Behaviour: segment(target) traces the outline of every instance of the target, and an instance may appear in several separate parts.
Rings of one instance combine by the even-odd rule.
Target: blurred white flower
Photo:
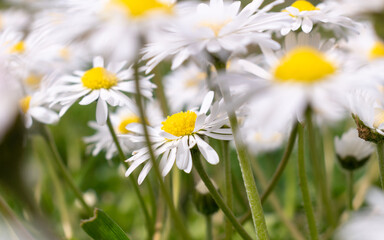
[[[79,104],[82,105],[87,105],[97,100],[96,119],[98,124],[102,125],[106,122],[108,115],[108,104],[112,106],[126,106],[133,109],[134,104],[131,99],[126,96],[123,92],[130,93],[135,93],[135,87],[133,79],[133,72],[131,68],[123,70],[123,69],[127,62],[111,63],[106,67],[104,67],[104,60],[100,57],[95,57],[93,60],[93,67],[86,71],[74,71],[75,76],[64,76],[58,79],[56,84],[50,89],[52,96],[52,104],[58,103],[63,106],[60,112],[60,117],[80,98],[82,98]],[[143,96],[150,98],[152,95],[152,89],[154,86],[150,81],[151,76],[140,79]]]
[[[117,136],[123,152],[127,154],[138,148],[142,146],[142,144],[136,143],[131,141],[129,136],[131,132],[125,128],[132,123],[141,123],[140,119],[138,109],[134,111],[124,107],[120,107],[116,113],[111,113],[111,122]],[[112,138],[111,133],[106,125],[101,126],[94,122],[90,122],[87,124],[97,132],[93,135],[84,138],[84,142],[88,145],[88,151],[91,151],[93,156],[97,155],[102,151],[106,151],[106,159],[109,160],[115,155],[118,154],[116,145]],[[153,127],[160,125],[163,118],[160,108],[159,104],[153,100],[148,103],[145,109],[147,118],[146,124]]]
[[[224,125],[228,123],[228,118],[223,108],[223,102],[216,102],[211,106],[214,96],[213,92],[209,92],[205,97],[198,113],[194,111],[181,112],[168,116],[166,120],[162,122],[162,127],[153,128],[148,127],[150,137],[155,156],[157,157],[162,155],[159,167],[162,175],[166,176],[172,168],[175,162],[178,168],[185,171],[186,173],[190,173],[192,166],[192,162],[191,149],[196,146],[207,161],[211,164],[216,164],[220,161],[218,155],[214,149],[200,137],[205,136],[221,140],[232,140],[232,132],[230,128],[223,128]],[[139,166],[147,161],[138,178],[138,183],[141,184],[152,167],[152,162],[148,161],[150,157],[148,147],[145,147],[133,152],[133,156],[126,160],[132,163],[125,174],[128,176]],[[131,124],[126,128],[130,131],[137,134],[132,136],[132,141],[141,142],[146,142],[143,133],[143,129],[141,124]],[[207,115],[208,110],[210,110],[210,114]]]
[[[282,29],[281,32],[284,35],[288,34],[291,31],[297,31],[301,26],[302,32],[308,33],[312,31],[314,24],[320,23],[322,27],[333,30],[341,37],[345,36],[344,30],[348,30],[356,33],[358,32],[359,24],[351,19],[343,15],[344,11],[340,9],[340,6],[336,2],[332,1],[326,1],[316,6],[312,5],[309,1],[301,0],[296,0],[291,6],[287,7],[284,11],[288,12],[291,17],[295,20],[291,26]]]
[[[377,188],[371,188],[367,194],[366,201],[368,203],[368,207],[354,214],[351,219],[344,224],[337,230],[335,235],[335,239],[340,240],[375,240],[384,239],[384,207],[384,195],[383,191]]]
[[[221,0],[211,0],[209,4],[204,3],[200,3],[196,9],[179,17],[176,21],[171,22],[169,26],[165,27],[163,32],[159,32],[160,36],[156,41],[149,44],[143,51],[145,54],[143,59],[148,60],[147,65],[147,72],[149,72],[164,59],[168,57],[173,57],[172,69],[176,69],[187,59],[191,57],[201,58],[207,60],[207,53],[225,53],[229,54],[234,52],[245,51],[247,46],[252,43],[275,49],[279,48],[279,44],[271,39],[269,30],[280,30],[283,26],[287,26],[291,20],[287,13],[267,13],[274,6],[281,3],[282,1],[275,1],[260,9],[259,8],[264,0],[255,0],[250,3],[241,10],[240,9],[241,2],[237,1],[228,3]]]
[[[167,98],[172,112],[176,112],[198,106],[202,101],[205,95],[208,91],[206,84],[207,73],[195,64],[191,63],[189,65],[180,67],[176,70],[171,72],[169,75],[165,76],[164,86]]]
[[[252,110],[254,122],[262,124],[259,128],[263,128],[268,133],[280,132],[290,124],[303,120],[305,111],[309,106],[319,120],[325,121],[338,120],[345,116],[346,111],[343,104],[345,100],[344,94],[348,89],[352,89],[356,87],[353,80],[350,76],[355,68],[349,69],[345,58],[333,49],[329,49],[329,43],[320,41],[319,35],[310,35],[302,33],[298,35],[297,39],[290,34],[285,41],[285,50],[278,52],[273,52],[268,50],[264,50],[265,61],[259,62],[256,64],[246,60],[240,60],[239,64],[243,65],[243,70],[253,76],[249,81],[244,83],[248,88],[248,92],[254,96],[247,106]],[[240,75],[239,80],[243,79]],[[258,91],[259,87],[263,89]],[[310,45],[317,45],[316,47]]]

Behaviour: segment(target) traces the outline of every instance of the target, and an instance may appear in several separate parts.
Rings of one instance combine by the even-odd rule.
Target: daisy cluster
[[[381,144],[384,140],[384,41],[372,18],[384,10],[382,1],[325,0],[316,5],[311,1],[253,0],[246,4],[231,0],[187,1],[165,0],[53,0],[47,1],[7,0],[14,7],[0,10],[0,142],[18,114],[24,117],[26,129],[31,129],[42,124],[57,124],[73,105],[96,109],[89,126],[95,131],[94,135],[84,137],[90,155],[104,153],[106,159],[111,159],[119,153],[108,125],[112,126],[129,165],[125,175],[129,175],[143,165],[137,182],[142,183],[153,166],[143,127],[147,128],[152,146],[161,174],[165,177],[174,166],[188,174],[193,169],[191,150],[198,150],[207,162],[214,165],[221,161],[214,142],[234,140],[228,113],[235,112],[239,125],[238,134],[253,155],[278,149],[287,141],[290,131],[298,124],[304,124],[308,110],[313,116],[316,126],[324,127],[349,119],[356,122],[357,130],[335,141],[341,159],[351,154],[363,158],[370,156],[372,146],[352,147],[369,141]],[[138,87],[143,98],[146,120],[141,115],[136,101]],[[223,101],[227,94],[231,102]]]
[[[346,1],[325,1],[317,6],[306,0],[298,0],[289,5],[280,0],[266,4],[261,0],[255,0],[243,6],[240,1],[211,0],[204,3],[193,1],[179,2],[164,0],[131,1],[127,0],[17,2],[17,8],[2,11],[0,43],[4,83],[1,89],[10,89],[11,97],[2,94],[7,101],[18,102],[27,127],[31,127],[34,120],[46,124],[56,123],[73,104],[88,105],[96,101],[96,123],[89,123],[98,133],[85,139],[94,155],[105,149],[109,160],[117,151],[105,124],[110,117],[126,154],[134,154],[128,161],[133,163],[127,174],[148,159],[139,125],[138,109],[134,100],[135,91],[133,64],[138,58],[142,64],[140,78],[141,93],[150,103],[145,105],[149,116],[145,124],[150,125],[156,153],[162,156],[161,167],[165,176],[175,161],[180,169],[190,173],[191,168],[190,149],[197,145],[207,160],[213,164],[218,162],[217,153],[201,137],[205,136],[229,141],[231,133],[220,93],[223,84],[229,86],[233,102],[242,120],[240,127],[246,143],[255,153],[276,149],[286,140],[287,134],[295,123],[304,119],[304,112],[311,108],[319,124],[328,124],[342,119],[353,113],[361,129],[368,128],[372,134],[383,134],[383,117],[384,108],[382,95],[384,43],[375,33],[372,26],[363,13],[348,10]],[[154,77],[162,79],[162,89],[172,114],[161,112],[159,98],[153,98]],[[171,71],[164,78],[154,69],[164,62],[171,62]],[[3,120],[2,130],[9,126],[6,116]],[[16,105],[2,101],[5,109]],[[151,168],[148,161],[145,173]],[[216,103],[209,107],[215,97]]]

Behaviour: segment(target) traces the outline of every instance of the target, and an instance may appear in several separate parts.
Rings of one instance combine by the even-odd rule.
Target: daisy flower
[[[369,158],[375,149],[372,143],[370,143],[358,137],[358,131],[354,128],[350,129],[340,137],[335,137],[334,141],[335,149],[338,158],[343,168],[350,170],[354,170],[364,165],[364,164]]]
[[[357,86],[351,75],[355,74],[355,68],[348,65],[345,57],[340,53],[331,48],[328,48],[327,42],[320,41],[320,36],[316,35],[299,34],[297,38],[292,35],[285,40],[285,50],[278,52],[264,51],[265,62],[259,62],[256,64],[246,60],[241,61],[244,71],[254,76],[254,80],[247,83],[250,94],[254,96],[247,107],[256,109],[257,115],[252,118],[257,118],[261,120],[256,122],[274,126],[278,132],[282,122],[293,124],[297,120],[302,121],[306,110],[309,106],[320,120],[337,120],[345,116],[344,99],[344,94],[348,89],[352,89]],[[259,85],[262,87],[262,91],[257,91]],[[256,90],[258,94],[253,94]]]
[[[167,57],[173,57],[172,69],[179,67],[185,60],[191,57],[195,57],[201,62],[200,58],[207,59],[209,53],[222,54],[226,54],[246,50],[246,46],[250,44],[258,44],[275,49],[279,48],[279,44],[271,39],[270,34],[266,32],[270,30],[278,29],[289,24],[291,20],[287,13],[266,13],[273,7],[283,1],[275,1],[259,10],[262,0],[254,0],[241,10],[240,9],[241,1],[225,2],[222,0],[210,0],[209,4],[203,3],[199,4],[196,9],[179,17],[177,21],[173,21],[169,25],[164,27],[164,31],[159,33],[161,37],[156,41],[149,44],[143,50],[144,54],[143,59],[148,60],[147,65],[147,72],[149,72],[159,63]]]
[[[184,110],[184,108],[189,109],[198,106],[202,101],[204,97],[208,91],[206,84],[207,73],[200,68],[194,63],[191,63],[186,66],[182,66],[165,77],[165,82],[164,86],[166,95],[169,100],[170,107],[172,112]]]
[[[308,1],[304,0],[296,0],[292,5],[282,10],[288,12],[290,16],[294,19],[294,23],[287,27],[281,29],[281,34],[284,35],[288,34],[291,31],[297,31],[301,26],[302,32],[308,33],[312,31],[314,23],[320,23],[322,27],[329,29],[334,30],[336,34],[342,34],[345,29],[349,30],[353,32],[357,33],[358,31],[359,24],[355,22],[351,19],[345,16],[339,5],[333,1],[327,1],[316,6]]]
[[[232,136],[231,129],[222,127],[228,122],[228,118],[224,111],[223,102],[216,102],[211,106],[214,96],[213,92],[209,92],[205,97],[203,102],[199,111],[191,111],[181,112],[168,116],[166,120],[162,122],[162,126],[155,128],[148,127],[154,153],[156,157],[162,156],[159,166],[163,177],[168,174],[175,162],[177,167],[189,174],[192,168],[192,162],[191,149],[196,146],[207,161],[211,164],[216,164],[220,161],[218,155],[214,149],[205,141],[201,138],[204,136],[222,140],[231,140]],[[143,168],[138,178],[138,183],[141,184],[152,167],[152,162],[148,161],[150,157],[148,151],[148,146],[133,152],[133,156],[126,160],[132,163],[126,172],[127,177],[139,166],[145,162],[147,162]],[[143,134],[142,124],[132,124],[126,128],[138,136],[132,136],[132,141],[143,142],[145,141]],[[208,109],[211,112],[207,115]]]
[[[93,67],[86,71],[75,71],[73,76],[65,76],[58,79],[56,84],[51,89],[53,99],[52,100],[52,104],[58,103],[63,106],[60,112],[61,117],[77,100],[81,98],[79,105],[87,105],[97,100],[96,117],[97,123],[101,125],[105,124],[108,116],[108,104],[112,106],[126,106],[129,108],[133,108],[134,104],[131,99],[126,96],[123,92],[130,93],[135,93],[135,87],[134,82],[132,79],[133,72],[131,68],[123,69],[127,62],[115,63],[111,63],[106,67],[104,67],[104,60],[100,57],[95,57],[93,60]],[[142,79],[141,87],[143,96],[150,98],[152,95],[152,90],[154,86],[150,81],[151,75]]]
[[[111,122],[114,129],[118,138],[120,144],[124,153],[128,154],[129,153],[141,146],[141,144],[130,141],[129,135],[133,133],[126,129],[127,126],[132,123],[141,123],[140,119],[139,114],[137,109],[134,111],[124,107],[120,107],[115,113],[111,113]],[[109,160],[115,155],[118,154],[116,146],[109,131],[109,128],[105,125],[101,126],[96,123],[92,121],[89,124],[90,127],[97,131],[95,134],[84,138],[84,142],[89,145],[88,150],[94,156],[98,155],[102,151],[106,151],[106,159]],[[161,122],[163,118],[158,102],[154,101],[150,101],[146,107],[146,115],[148,119],[146,123],[149,126],[158,126]]]

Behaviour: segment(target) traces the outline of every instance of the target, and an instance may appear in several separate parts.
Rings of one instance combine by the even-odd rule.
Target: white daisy
[[[169,75],[165,76],[165,81],[164,86],[166,95],[172,112],[176,112],[198,106],[202,101],[204,97],[208,91],[206,84],[207,73],[197,66],[196,64],[191,63],[185,67],[181,67],[176,70],[171,72]]]
[[[353,170],[363,165],[369,158],[375,149],[373,144],[362,139],[358,135],[358,131],[354,128],[350,129],[340,137],[335,137],[334,141],[336,154],[342,166],[347,169]]]
[[[147,67],[147,72],[149,72],[159,63],[167,57],[173,57],[172,69],[179,67],[185,60],[191,57],[202,58],[206,60],[208,53],[232,53],[238,51],[245,51],[247,45],[252,43],[275,49],[279,48],[279,44],[271,39],[268,30],[280,29],[290,23],[290,17],[285,13],[266,13],[273,7],[283,1],[275,1],[259,10],[263,0],[255,0],[248,4],[244,9],[240,10],[241,1],[229,2],[225,2],[222,0],[211,0],[209,4],[202,3],[198,5],[196,9],[179,17],[179,19],[170,23],[161,34],[157,41],[149,44],[143,51],[145,54],[143,59],[148,60]]]
[[[324,52],[320,51],[327,49],[327,44],[320,41],[319,36],[315,36],[304,34],[299,34],[297,41],[295,37],[287,37],[285,44],[286,51],[275,52],[269,51],[264,51],[265,55],[265,62],[255,64],[246,60],[241,61],[244,71],[254,76],[254,80],[248,83],[248,90],[254,97],[247,107],[255,109],[255,115],[251,117],[260,119],[259,123],[263,123],[267,125],[275,126],[274,130],[278,132],[281,126],[281,122],[293,124],[297,120],[302,120],[306,109],[310,107],[315,114],[321,120],[337,120],[345,116],[344,99],[344,92],[348,89],[353,89],[357,84],[352,81],[351,75],[355,73],[355,68],[349,67],[345,58],[333,49]],[[258,84],[262,87],[262,91],[258,91]],[[309,43],[317,45],[317,48],[309,45]]]
[[[123,152],[127,154],[138,148],[142,145],[131,141],[129,137],[131,132],[125,128],[132,123],[140,123],[140,120],[138,110],[133,111],[127,108],[122,107],[118,109],[116,113],[111,113],[111,122],[117,136]],[[97,155],[102,151],[106,151],[106,159],[109,160],[115,155],[118,154],[117,150],[116,145],[113,140],[108,128],[106,125],[101,126],[94,122],[90,122],[89,126],[97,131],[94,135],[84,138],[84,142],[88,144],[88,151],[91,151],[93,156]],[[163,118],[159,105],[156,101],[151,101],[146,108],[146,113],[147,119],[146,124],[153,127],[158,126],[161,122]]]
[[[281,34],[285,35],[292,31],[297,31],[301,26],[302,32],[308,33],[312,31],[314,24],[320,23],[322,27],[334,30],[336,34],[343,36],[342,35],[345,29],[349,30],[356,33],[358,32],[359,24],[355,22],[351,19],[345,16],[344,17],[344,12],[336,2],[332,1],[327,1],[316,6],[312,5],[309,1],[301,0],[296,0],[291,6],[287,7],[284,11],[288,12],[291,17],[295,20],[293,24],[288,27],[281,30]]]
[[[100,57],[95,57],[93,60],[93,68],[86,71],[78,71],[74,72],[75,76],[65,76],[58,79],[56,84],[51,88],[52,98],[52,104],[58,103],[63,106],[60,112],[61,117],[77,100],[81,98],[80,105],[87,105],[97,100],[96,119],[98,124],[102,125],[106,122],[108,115],[108,104],[112,106],[126,106],[133,109],[134,103],[122,92],[131,93],[135,93],[135,84],[132,78],[133,72],[131,68],[122,70],[126,64],[126,62],[117,63],[111,63],[106,67],[104,67],[104,60]],[[150,81],[151,76],[142,78],[141,80],[142,95],[149,98],[152,96],[152,90],[154,86]]]
[[[214,96],[213,92],[209,92],[206,96],[198,112],[193,111],[181,112],[168,116],[166,120],[162,122],[162,127],[154,128],[148,127],[150,137],[155,156],[157,157],[162,155],[159,166],[163,177],[168,174],[175,162],[179,169],[189,173],[192,168],[192,162],[191,149],[197,145],[198,149],[207,161],[211,164],[216,164],[220,161],[218,155],[214,149],[200,137],[205,136],[222,140],[231,140],[232,136],[231,129],[222,127],[228,122],[228,118],[223,109],[223,102],[216,102],[211,106]],[[148,147],[144,147],[134,152],[132,157],[126,160],[133,163],[126,172],[127,177],[139,166],[147,161],[140,174],[138,180],[140,185],[147,175],[152,166],[152,162],[148,161],[150,157],[148,151]],[[133,136],[132,141],[145,142],[142,125],[138,124],[132,124],[126,128],[139,136]],[[208,110],[210,110],[210,114],[207,115]]]

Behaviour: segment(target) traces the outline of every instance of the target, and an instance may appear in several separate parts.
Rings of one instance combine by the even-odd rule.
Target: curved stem
[[[208,176],[200,160],[200,153],[196,150],[192,149],[192,157],[193,165],[200,177],[211,194],[216,203],[223,212],[227,218],[232,224],[239,234],[244,239],[248,239],[248,240],[252,239],[237,220],[233,213],[225,203],[224,201],[214,186],[212,182]]]
[[[276,185],[282,174],[287,164],[293,149],[294,144],[296,139],[298,124],[295,124],[291,131],[289,138],[288,143],[282,158],[267,188],[266,188],[261,196],[261,203],[263,204]]]
[[[186,240],[190,240],[190,236],[184,225],[182,220],[175,207],[171,197],[163,181],[163,178],[159,169],[158,163],[156,162],[156,158],[153,151],[151,142],[149,136],[147,127],[145,124],[142,124],[145,138],[153,168],[157,179],[158,179],[160,190],[167,204],[174,223],[181,236]],[[138,61],[134,65],[135,86],[136,90],[136,102],[139,109],[140,117],[142,123],[145,123],[146,118],[144,108],[142,102],[142,97],[141,93],[139,76],[138,67]]]
[[[226,203],[230,210],[232,210],[233,200],[232,180],[231,171],[231,164],[229,154],[229,142],[227,141],[221,141],[223,154],[223,158],[225,171],[225,199]],[[225,239],[227,240],[231,240],[232,238],[232,225],[230,221],[226,219],[225,228]]]
[[[317,186],[320,191],[320,195],[322,203],[324,207],[325,213],[330,226],[335,227],[336,221],[335,223],[334,213],[332,207],[330,193],[326,176],[324,162],[318,157],[320,156],[316,143],[315,129],[313,124],[312,117],[312,112],[309,108],[306,112],[306,122],[308,126],[308,132],[309,142],[310,154],[313,166],[314,171],[313,171]]]
[[[346,172],[347,183],[348,199],[348,208],[351,212],[353,209],[353,205],[352,205],[354,193],[353,195],[353,183],[354,185],[353,178],[353,172],[354,171],[350,170]]]
[[[148,238],[151,239],[154,233],[154,225],[150,216],[143,197],[141,193],[137,183],[133,175],[130,175],[129,178],[131,183],[138,198],[139,202],[144,214],[147,224],[146,224],[148,232]],[[107,125],[110,133],[118,151],[119,157],[121,162],[128,168],[128,164],[125,161],[125,155],[122,149],[110,119],[109,114],[107,120]]]
[[[233,103],[227,83],[224,78],[220,85],[221,89],[228,115],[231,128],[233,133],[238,159],[244,182],[251,212],[256,234],[256,238],[259,240],[268,240],[269,237],[262,206],[252,171],[251,166],[246,147],[244,143],[239,130],[237,117],[234,109],[233,108]]]
[[[384,144],[383,142],[379,142],[378,144],[377,142],[377,148],[379,164],[380,176],[380,180],[382,189],[384,190]]]
[[[84,199],[81,191],[75,184],[62,159],[59,153],[53,137],[47,126],[44,126],[43,129],[43,134],[42,134],[54,156],[54,158],[53,158],[65,180],[85,210],[87,211],[88,215],[92,216],[93,215],[93,211],[92,210],[85,201]]]
[[[299,134],[298,147],[298,168],[300,184],[300,188],[302,195],[304,206],[305,211],[308,223],[309,230],[310,234],[310,238],[313,240],[317,240],[318,238],[318,233],[315,220],[314,212],[311,204],[311,200],[309,191],[308,186],[307,177],[305,169],[304,152],[304,130],[302,125],[300,125],[298,130]]]

